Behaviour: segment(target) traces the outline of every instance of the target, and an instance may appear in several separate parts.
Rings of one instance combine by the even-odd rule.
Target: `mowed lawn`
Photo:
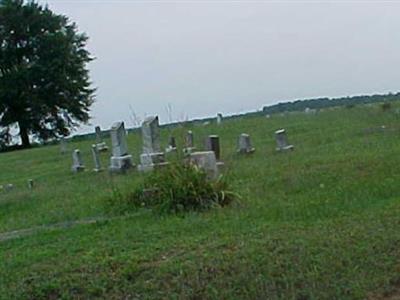
[[[225,162],[225,174],[231,183],[231,189],[242,197],[227,208],[216,208],[208,212],[160,216],[145,210],[119,210],[109,205],[110,199],[135,188],[143,178],[137,171],[126,175],[111,176],[106,172],[98,174],[91,172],[93,165],[90,149],[91,140],[68,144],[69,150],[80,148],[88,171],[78,174],[71,174],[71,154],[61,155],[59,145],[0,154],[0,184],[15,184],[14,191],[0,193],[0,299],[386,299],[395,296],[400,285],[400,103],[394,103],[391,110],[384,112],[379,105],[325,110],[315,115],[296,113],[266,117],[246,117],[227,120],[221,125],[189,125],[161,132],[164,146],[170,134],[176,136],[181,146],[186,129],[193,130],[198,150],[202,149],[204,136],[217,133],[221,138],[222,158]],[[274,131],[281,128],[286,128],[289,140],[295,147],[294,152],[280,153],[275,152]],[[236,142],[240,133],[250,133],[256,152],[250,156],[236,155]],[[136,163],[141,150],[141,138],[139,132],[128,136],[129,147]],[[35,179],[35,190],[29,191],[27,187],[27,179]],[[103,164],[107,168],[110,152],[102,155]]]

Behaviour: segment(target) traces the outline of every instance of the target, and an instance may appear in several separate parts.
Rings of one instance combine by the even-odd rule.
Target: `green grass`
[[[274,115],[270,118],[254,117],[225,121],[222,126],[192,126],[173,129],[180,145],[186,130],[193,129],[198,149],[202,149],[202,140],[208,134],[220,134],[223,157],[226,164],[225,173],[235,192],[241,194],[241,200],[225,208],[213,209],[209,212],[159,216],[147,210],[128,211],[123,213],[110,210],[106,203],[116,190],[123,192],[133,190],[143,179],[134,171],[123,177],[89,172],[73,175],[70,170],[72,160],[70,155],[61,155],[57,146],[0,154],[0,184],[14,183],[15,191],[0,193],[0,299],[312,299],[361,299],[390,295],[400,283],[400,115],[395,113],[400,103],[394,103],[391,111],[383,112],[379,105],[327,110],[317,115],[293,113],[286,116]],[[296,146],[291,153],[275,153],[274,131],[285,127],[290,142]],[[243,132],[250,134],[257,152],[250,156],[236,155],[236,139]],[[93,165],[90,153],[91,140],[69,145],[69,149],[80,148],[89,171]],[[140,135],[132,134],[127,141],[137,163],[141,146]],[[18,238],[1,239],[5,233],[30,228],[36,229]],[[97,218],[96,223],[46,227],[54,224]],[[27,189],[27,179],[35,179],[36,187],[32,192]],[[165,146],[169,132],[163,129],[162,136]],[[108,153],[102,156],[104,167],[108,164]]]

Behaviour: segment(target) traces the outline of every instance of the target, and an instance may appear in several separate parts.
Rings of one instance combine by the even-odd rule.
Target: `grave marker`
[[[124,172],[134,166],[132,159],[132,155],[128,154],[128,148],[126,138],[126,133],[125,129],[124,122],[117,122],[113,124],[110,132],[111,136],[112,148],[112,156],[110,160],[110,166],[109,168],[110,172],[114,172],[118,173],[120,172]]]

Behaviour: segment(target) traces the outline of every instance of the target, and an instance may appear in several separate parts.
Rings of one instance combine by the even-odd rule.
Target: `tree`
[[[66,16],[55,14],[46,6],[42,6],[34,1],[25,2],[21,0],[0,0],[0,129],[8,134],[10,126],[18,126],[23,147],[30,147],[30,135],[43,141],[67,135],[81,123],[87,123],[90,117],[89,111],[94,99],[95,89],[91,88],[87,66],[92,59],[89,52],[85,49],[88,37],[84,34],[78,33],[76,24],[70,22]]]

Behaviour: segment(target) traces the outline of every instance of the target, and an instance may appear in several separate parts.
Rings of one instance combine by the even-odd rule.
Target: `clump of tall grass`
[[[226,178],[222,176],[215,180],[209,180],[206,173],[202,170],[191,164],[183,163],[172,163],[144,176],[141,184],[125,195],[119,193],[117,198],[115,204],[131,208],[148,208],[154,211],[162,214],[175,213],[180,213],[192,211],[206,211],[213,207],[223,207],[229,204],[239,196],[230,190],[228,182]]]

